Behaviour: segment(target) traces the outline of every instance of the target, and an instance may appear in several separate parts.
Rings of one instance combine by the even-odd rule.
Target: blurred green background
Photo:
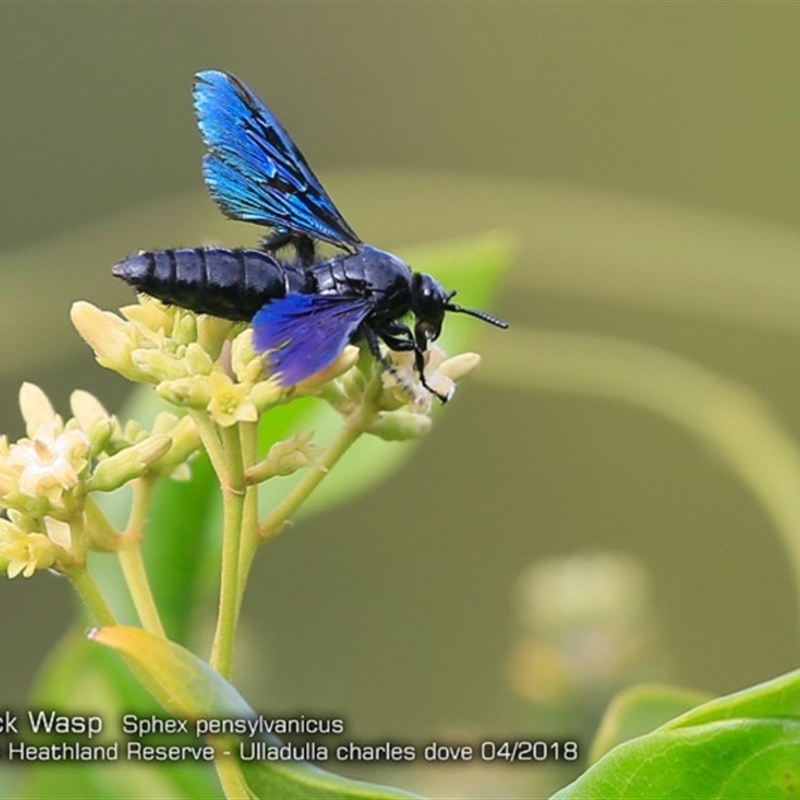
[[[200,69],[221,68],[239,74],[278,114],[362,238],[388,248],[494,230],[508,230],[519,244],[517,261],[496,310],[515,326],[616,336],[655,346],[697,362],[762,394],[788,431],[800,436],[800,158],[800,5],[765,3],[39,3],[0,3],[0,273],[4,304],[0,327],[0,430],[21,435],[15,396],[21,379],[40,383],[65,413],[70,389],[87,387],[116,409],[129,389],[120,378],[103,374],[68,323],[69,305],[80,297],[111,309],[132,299],[108,268],[131,250],[223,241],[250,245],[260,231],[224,221],[204,194],[198,165],[202,150],[190,101],[191,74]],[[799,622],[792,575],[772,524],[745,487],[689,436],[649,412],[577,393],[529,392],[502,387],[490,371],[465,386],[405,467],[370,495],[300,525],[261,554],[247,597],[241,685],[255,708],[347,715],[352,733],[370,739],[479,734],[487,730],[590,732],[609,686],[640,678],[666,678],[714,693],[734,690],[797,666]],[[641,627],[652,639],[627,673],[588,678],[582,691],[538,695],[519,678],[526,635],[515,588],[526,569],[543,559],[608,551],[634,560],[645,599]],[[0,584],[0,706],[19,704],[34,671],[70,618],[69,588],[53,576]],[[603,651],[588,649],[576,662],[602,673]],[[502,332],[486,330],[485,358],[503,347]],[[557,674],[541,666],[544,648],[532,647],[533,674]]]

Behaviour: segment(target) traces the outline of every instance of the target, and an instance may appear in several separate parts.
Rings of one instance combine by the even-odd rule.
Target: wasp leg
[[[393,322],[386,325],[379,335],[390,349],[400,352],[414,352],[415,368],[420,376],[420,382],[424,388],[434,395],[443,403],[447,402],[448,397],[441,394],[428,385],[424,370],[424,355],[427,338],[423,338],[421,343],[414,335],[409,327],[399,322]],[[406,338],[399,338],[402,334]]]
[[[370,327],[364,325],[364,334],[371,352],[384,369],[394,376],[398,384],[405,392],[409,397],[414,397],[413,387],[406,382],[393,364],[381,353],[379,341],[379,337],[384,340],[389,348],[393,350],[400,351],[411,350],[414,346],[413,341],[399,340],[389,336],[387,341],[387,337],[382,331],[379,335]]]

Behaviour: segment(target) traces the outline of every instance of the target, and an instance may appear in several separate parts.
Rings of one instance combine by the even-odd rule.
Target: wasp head
[[[437,339],[440,335],[445,312],[463,313],[472,316],[500,328],[508,328],[507,323],[485,312],[460,306],[450,302],[457,291],[448,292],[430,275],[415,272],[412,279],[412,304],[411,309],[417,319],[415,327],[415,337],[418,347],[424,350],[426,343]]]
[[[421,273],[415,273],[412,278],[411,309],[417,320],[415,327],[415,336],[418,346],[425,350],[423,343],[436,340],[440,334],[447,305],[454,293],[447,293],[439,283],[432,276]]]

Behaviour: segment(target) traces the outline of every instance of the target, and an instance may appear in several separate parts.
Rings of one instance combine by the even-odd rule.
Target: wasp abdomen
[[[113,274],[139,290],[168,303],[190,308],[198,312],[229,319],[249,321],[262,306],[271,300],[284,297],[287,291],[302,291],[307,276],[298,268],[283,264],[265,251],[249,249],[200,248],[142,251],[127,258],[113,268]]]

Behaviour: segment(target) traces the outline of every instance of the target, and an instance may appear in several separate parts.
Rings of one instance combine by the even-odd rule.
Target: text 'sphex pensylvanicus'
[[[266,355],[283,386],[291,386],[333,363],[347,344],[364,337],[376,358],[387,364],[380,352],[379,339],[394,351],[413,351],[421,382],[426,387],[423,355],[429,342],[439,337],[445,312],[465,313],[505,329],[506,323],[487,313],[462,307],[451,302],[455,292],[447,292],[431,275],[415,273],[397,256],[363,243],[336,208],[291,138],[271,111],[238,78],[220,71],[203,71],[196,76],[193,100],[207,151],[203,163],[203,176],[211,196],[227,216],[272,228],[259,249],[227,249],[211,247],[140,252],[115,265],[113,273],[143,292],[171,304],[232,320],[252,320],[255,348]],[[316,254],[316,241],[330,243],[343,253],[323,260]],[[412,328],[402,320],[410,313],[416,318]],[[283,247],[292,254],[287,259],[277,254]]]

